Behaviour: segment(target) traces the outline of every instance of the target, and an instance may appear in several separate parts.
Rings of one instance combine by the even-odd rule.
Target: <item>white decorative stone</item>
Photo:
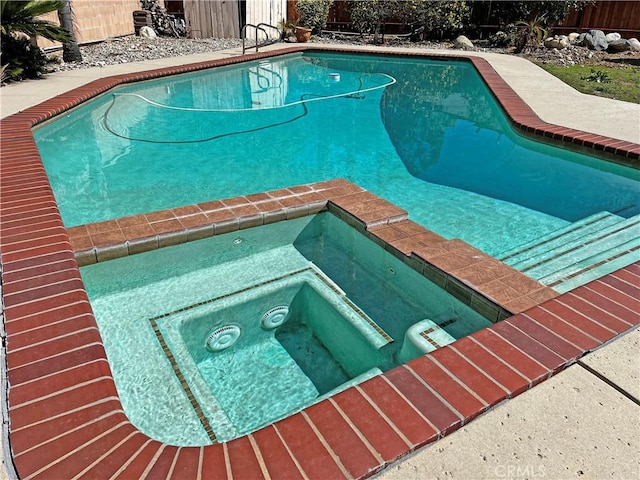
[[[620,34],[613,32],[615,33],[610,33],[605,36],[607,42],[611,42],[619,40],[622,38]]]
[[[575,43],[580,35],[579,33],[575,32],[568,34],[568,39],[570,43]]]
[[[632,51],[636,51],[636,52],[640,51],[640,41],[636,38],[631,38],[627,40],[627,41],[630,47],[631,52]]]
[[[454,43],[454,47],[460,49],[473,49],[474,47],[473,43],[465,36],[461,35],[456,38]]]
[[[155,31],[151,27],[147,26],[142,26],[139,31],[139,35],[140,37],[151,38],[156,38],[157,36]]]

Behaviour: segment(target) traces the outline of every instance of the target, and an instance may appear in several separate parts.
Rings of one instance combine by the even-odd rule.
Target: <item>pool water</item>
[[[607,211],[626,218],[638,213],[640,207],[637,170],[528,140],[515,134],[473,67],[465,62],[322,53],[296,54],[121,87],[34,131],[36,140],[66,226],[70,226],[341,177],[349,180],[409,211],[412,219],[446,238],[460,238],[492,255],[513,248],[597,212]]]
[[[489,321],[329,212],[235,232],[80,268],[97,320],[122,404],[130,420],[144,433],[163,442],[176,445],[202,445],[232,439],[299,410],[334,393],[489,325]],[[206,343],[228,327],[242,332],[228,347],[212,351]],[[287,307],[282,323],[272,327],[263,321],[266,313]]]

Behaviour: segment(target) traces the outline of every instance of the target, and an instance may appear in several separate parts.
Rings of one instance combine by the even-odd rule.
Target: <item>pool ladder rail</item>
[[[256,25],[247,23],[242,28],[241,34],[242,44],[242,54],[245,54],[247,48],[246,44],[247,36],[247,29],[253,29],[255,36],[255,51],[258,52],[258,48],[261,46],[271,45],[280,41],[282,33],[278,27],[265,23],[260,23]],[[274,38],[270,37],[267,29],[275,30],[278,35]],[[260,42],[258,41],[259,32],[263,32],[266,38]]]

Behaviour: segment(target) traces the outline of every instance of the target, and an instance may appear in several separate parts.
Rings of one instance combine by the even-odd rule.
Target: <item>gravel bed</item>
[[[156,59],[166,58],[240,47],[243,42],[239,39],[195,39],[166,37],[148,38],[133,36],[126,36],[80,47],[83,57],[83,62],[64,63],[60,58],[60,63],[55,63],[50,66],[51,72],[63,71]],[[605,65],[622,67],[640,63],[640,54],[629,52],[614,54],[591,51],[584,47],[571,46],[563,50],[540,48],[531,50],[519,55],[533,61],[563,65],[585,64],[590,65]],[[453,42],[448,41],[436,42],[431,41],[411,42],[405,39],[386,37],[384,46],[401,46],[407,48],[423,48],[447,50],[454,50]],[[348,35],[332,34],[312,38],[311,42],[353,45],[373,45],[371,36],[363,37]],[[513,49],[493,48],[482,42],[477,42],[474,51],[511,54]]]
[[[59,63],[50,64],[50,71],[56,72],[149,60],[203,53],[226,49],[241,47],[243,42],[239,39],[195,39],[166,37],[146,38],[135,36],[127,36],[108,40],[94,44],[84,45],[80,47],[83,58],[82,62],[65,63],[57,54],[52,56],[58,57]],[[312,38],[311,43],[329,43],[351,45],[367,45],[372,46],[371,38],[366,37],[339,35],[327,35]],[[453,49],[453,42],[432,42],[428,41],[412,42],[402,39],[386,38],[385,46],[402,46],[408,48]],[[504,53],[504,49],[494,49],[478,48],[477,51],[490,51],[498,53]]]
[[[164,37],[147,38],[132,36],[108,39],[103,42],[81,46],[80,48],[83,58],[82,62],[64,63],[60,57],[60,63],[55,63],[50,66],[51,71],[63,71],[95,67],[171,57],[202,53],[239,47],[243,44],[240,39],[195,39]]]

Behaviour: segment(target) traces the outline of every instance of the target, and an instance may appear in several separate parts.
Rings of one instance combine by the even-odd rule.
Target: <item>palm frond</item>
[[[36,17],[58,10],[64,6],[64,2],[59,0],[34,0],[28,1],[4,0],[0,0],[0,12],[1,28],[2,34],[7,35],[14,31],[21,32],[31,36],[40,36],[49,40],[65,42],[69,40],[69,32],[58,25],[52,22],[38,18]]]

